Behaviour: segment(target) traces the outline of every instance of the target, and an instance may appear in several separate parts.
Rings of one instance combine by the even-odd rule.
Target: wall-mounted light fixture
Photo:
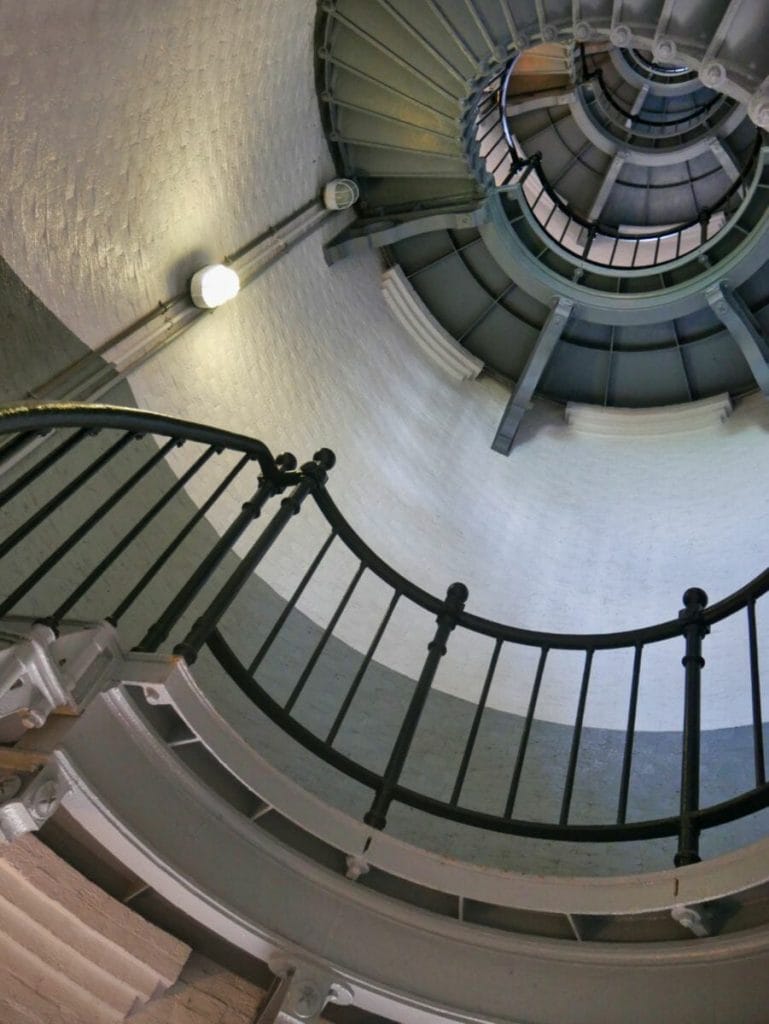
[[[212,309],[220,306],[236,296],[240,288],[240,283],[238,275],[234,269],[221,264],[206,266],[197,271],[191,279],[190,290],[191,299],[195,306],[202,309]]]
[[[359,187],[354,180],[345,178],[337,178],[327,183],[323,190],[323,202],[325,207],[330,210],[345,210],[350,208],[358,199],[360,195]]]

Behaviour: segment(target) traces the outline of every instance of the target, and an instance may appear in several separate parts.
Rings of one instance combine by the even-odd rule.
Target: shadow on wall
[[[0,376],[0,404],[12,404],[34,396],[37,389],[63,370],[80,361],[90,363],[104,363],[62,323],[47,308],[26,286],[6,262],[0,257],[0,344],[2,354],[2,372]],[[121,390],[121,399],[113,397],[113,401],[129,405],[135,405],[129,389]]]

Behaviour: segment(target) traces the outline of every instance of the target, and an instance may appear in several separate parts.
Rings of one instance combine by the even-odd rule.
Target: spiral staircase
[[[691,587],[676,618],[619,634],[557,635],[521,629],[466,612],[462,583],[436,597],[385,563],[347,521],[325,488],[335,457],[324,448],[302,465],[250,437],[124,407],[60,406],[0,409],[0,559],[0,743],[19,775],[0,779],[0,841],[25,843],[33,832],[118,898],[173,932],[188,929],[255,971],[268,965],[275,984],[255,1021],[497,1021],[572,1024],[706,1019],[757,1023],[765,1017],[769,955],[769,875],[763,813],[769,808],[761,677],[767,571],[710,607],[703,592]],[[769,55],[763,51],[769,11],[748,0],[324,0],[316,23],[318,95],[339,171],[361,186],[358,217],[325,248],[330,264],[371,247],[384,253],[384,293],[429,356],[457,379],[489,373],[509,386],[512,396],[491,446],[508,455],[534,395],[566,406],[652,407],[694,403],[718,409],[757,389],[769,396],[769,147]],[[700,794],[700,768],[714,763],[699,722],[699,673],[710,627],[744,622],[752,718],[742,786],[717,778]],[[669,684],[680,686],[683,727],[674,772],[644,756],[636,709],[656,645],[677,644]],[[606,651],[628,656],[627,726],[617,747],[591,762],[585,715],[594,665]],[[539,693],[548,657],[565,651],[580,657],[577,703],[566,744],[552,750],[537,736]],[[284,600],[260,579],[257,567],[310,507],[320,517],[325,539]],[[446,652],[467,639],[486,646],[478,693],[451,722],[430,716],[436,674]],[[300,613],[302,596],[337,551],[349,581],[323,627]],[[379,646],[405,604],[411,613],[397,641],[421,643],[422,666],[411,679],[377,662]],[[607,878],[568,871],[570,847],[630,844],[624,871]],[[382,605],[363,648],[345,644],[339,622],[372,578]],[[499,664],[518,656],[513,675],[526,701],[515,728],[487,702]],[[564,850],[562,875],[520,869],[528,842]],[[633,844],[667,842],[663,868],[635,874]],[[699,862],[699,833],[731,830],[726,852]],[[173,980],[144,952],[141,999]],[[17,944],[35,972],[35,939],[47,925],[43,913]],[[483,842],[512,839],[505,865],[489,864]],[[454,854],[462,830],[473,832],[475,857]],[[635,816],[631,796],[650,791],[652,811]],[[527,771],[546,780],[534,797],[526,792]],[[135,996],[123,983],[115,1015]]]
[[[451,343],[508,383],[514,392],[492,446],[507,454],[533,394],[558,401],[626,407],[661,406],[766,388],[767,222],[763,84],[765,59],[745,40],[747,24],[753,38],[760,36],[763,11],[746,3],[522,4],[479,2],[410,6],[396,2],[346,3],[322,4],[318,49],[323,112],[340,171],[361,183],[360,220],[328,247],[330,261],[372,244],[383,247],[401,289],[412,291]]]

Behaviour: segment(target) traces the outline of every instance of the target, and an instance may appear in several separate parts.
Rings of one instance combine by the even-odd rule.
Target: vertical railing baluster
[[[44,436],[41,434],[36,435],[33,431],[26,431],[4,443],[0,448],[0,468],[8,462],[17,457],[32,441],[35,436]]]
[[[300,469],[300,478],[290,495],[283,499],[277,512],[267,524],[233,573],[217,593],[186,635],[183,641],[174,647],[174,654],[183,657],[188,664],[193,664],[205,642],[217,626],[222,616],[292,518],[298,514],[307,496],[326,483],[327,473],[334,465],[335,457],[329,449],[323,449],[316,453],[312,462],[304,464]],[[269,496],[282,490],[279,480],[271,484],[265,480],[246,513],[249,522],[258,517]],[[196,597],[196,592],[189,592],[189,603]],[[226,553],[224,549],[216,564]],[[285,465],[287,460],[283,457],[280,462]]]
[[[183,442],[171,439],[148,459],[122,484],[78,527],[31,573],[24,580],[0,605],[0,617],[8,613],[73,548],[83,540],[91,531],[154,467],[175,446]],[[131,434],[127,434],[104,455],[111,457],[135,436]],[[95,460],[97,465],[102,460]]]
[[[448,589],[443,608],[437,617],[437,627],[433,639],[428,646],[428,652],[413,695],[392,750],[389,760],[371,806],[364,819],[367,825],[382,830],[386,824],[386,817],[397,786],[441,659],[445,655],[447,642],[468,597],[468,591],[464,583],[453,583]]]
[[[588,230],[586,242],[584,246],[582,256],[584,259],[588,259],[589,254],[597,233],[596,225],[591,225]]]
[[[335,629],[366,568],[363,562],[361,562],[337,607],[331,617],[297,682],[284,706],[285,711],[290,712],[301,694],[312,672]]]
[[[699,219],[700,223],[700,245],[704,245],[708,238],[707,234],[710,220],[710,212],[707,210],[701,211]]]
[[[317,570],[337,535],[335,530],[332,530],[318,553],[313,560],[289,599],[284,606],[279,616],[248,667],[248,673],[251,677],[258,668],[274,642],[307,586]]]
[[[465,747],[450,801],[452,806],[456,806],[458,802],[475,745],[482,717],[484,712],[503,642],[502,638],[497,638],[492,654],[480,697]]]
[[[209,510],[234,481],[239,474],[252,459],[250,455],[245,454],[227,474],[205,501],[196,511],[181,530],[164,549],[106,620],[116,626],[136,600],[141,595],[163,566],[180,547],[183,542],[196,525],[202,520]]]
[[[136,650],[143,653],[154,653],[168,637],[171,631],[222,561],[248,527],[260,514],[270,497],[282,492],[284,485],[280,476],[272,480],[260,476],[257,489],[249,500],[241,508],[240,512],[183,586],[143,637]],[[292,455],[285,453],[277,457],[276,464],[281,474],[292,471],[296,465],[296,461]]]
[[[518,790],[540,689],[549,649],[542,648],[530,697],[510,785],[503,816],[509,820],[512,814]]]
[[[621,777],[617,816],[617,824],[625,824],[626,820],[634,741],[642,653],[644,647],[639,643],[635,649],[628,713]]]
[[[73,478],[49,500],[39,507],[35,513],[26,517],[23,523],[8,537],[0,545],[0,559],[7,554],[40,524],[56,512],[58,508],[79,490],[110,461],[123,450],[136,435],[129,433],[124,434],[79,474]]]
[[[761,687],[757,633],[755,599],[751,599],[747,606],[748,618],[750,665],[754,750],[755,781],[758,787],[766,783]]]
[[[685,672],[684,717],[683,723],[679,836],[677,852],[674,859],[675,866],[679,867],[699,862],[699,830],[693,818],[699,807],[700,771],[700,734],[701,672],[705,662],[702,656],[702,640],[710,631],[704,619],[704,611],[708,602],[707,594],[699,588],[690,588],[683,596],[684,608],[679,614],[686,645],[686,650],[682,662]]]
[[[77,431],[42,458],[29,469],[12,484],[0,493],[0,508],[4,506],[21,492],[31,483],[67,454],[71,450],[78,445],[90,434],[97,433],[83,428]],[[18,438],[8,446],[3,450],[9,459],[19,450]]]
[[[43,620],[52,628],[57,629],[62,618],[71,611],[94,584],[101,579],[110,567],[147,527],[183,487],[187,484],[219,449],[208,447],[159,499],[154,502],[146,512],[109,552],[104,557],[57,608],[50,617]]]
[[[359,667],[336,717],[326,738],[326,744],[332,745],[355,697],[391,618],[397,604],[401,596],[400,592],[395,590],[391,599],[369,647]]]
[[[559,824],[567,826],[569,816],[582,733],[584,716],[593,656],[593,650],[589,649],[585,653],[585,661],[569,759],[559,820]]]

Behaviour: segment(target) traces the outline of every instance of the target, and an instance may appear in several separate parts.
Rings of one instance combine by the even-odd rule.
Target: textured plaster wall
[[[5,0],[0,5],[0,151],[5,198],[0,216],[0,252],[29,286],[86,343],[95,347],[172,295],[179,293],[196,267],[233,252],[312,197],[333,170],[318,120],[311,59],[315,4],[309,0],[231,0],[210,4],[173,0],[70,0],[66,3]]]
[[[35,393],[35,388],[89,353],[89,349],[53,315],[24,284],[0,256],[0,403],[15,403]]]

